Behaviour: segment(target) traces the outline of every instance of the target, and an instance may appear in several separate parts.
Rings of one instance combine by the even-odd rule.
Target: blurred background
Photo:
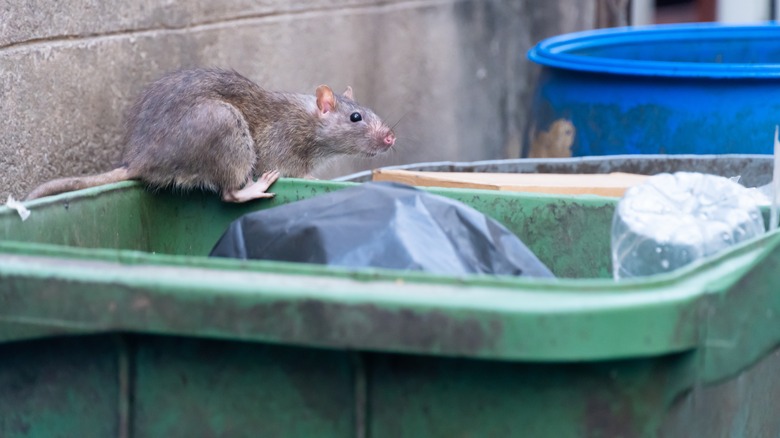
[[[213,66],[235,69],[269,89],[311,93],[320,82],[340,90],[351,84],[358,99],[396,127],[398,139],[396,150],[375,159],[341,159],[316,174],[325,179],[383,165],[446,160],[465,161],[520,157],[527,146],[527,119],[538,68],[525,59],[527,50],[546,37],[581,30],[625,25],[714,20],[747,22],[770,20],[779,10],[772,0],[387,0],[314,0],[295,2],[276,0],[234,0],[225,2],[158,0],[127,2],[120,0],[28,1],[0,0],[0,161],[0,196],[24,196],[33,186],[53,178],[106,171],[118,164],[123,117],[130,103],[143,86],[168,71],[190,66]]]
[[[634,24],[671,23],[688,22],[702,22],[715,21],[735,23],[742,23],[766,21],[777,17],[778,6],[780,1],[773,0],[634,0],[632,20]]]

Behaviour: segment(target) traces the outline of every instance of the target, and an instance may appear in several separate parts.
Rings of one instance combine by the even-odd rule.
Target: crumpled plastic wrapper
[[[698,173],[681,172],[673,174],[661,174],[650,177],[645,183],[630,188],[618,204],[613,220],[611,242],[614,279],[651,275],[670,271],[765,233],[765,225],[759,208],[763,197],[757,195],[755,189],[748,189],[733,181],[723,177]]]
[[[14,199],[13,196],[9,195],[7,201],[5,205],[9,208],[16,210],[23,221],[27,220],[31,213],[22,203]]]
[[[448,275],[481,274],[517,275],[539,277],[552,277],[552,273],[521,241],[501,224],[460,202],[397,183],[367,183],[312,198],[249,214],[233,222],[212,250],[211,256],[313,263],[354,268],[369,267],[422,271]]]

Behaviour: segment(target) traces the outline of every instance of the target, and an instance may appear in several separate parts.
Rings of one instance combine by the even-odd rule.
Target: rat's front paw
[[[222,199],[226,202],[243,203],[254,199],[267,198],[275,197],[275,193],[267,193],[268,188],[280,177],[280,173],[277,171],[270,171],[262,174],[258,180],[250,183],[240,190],[232,190],[224,193]]]

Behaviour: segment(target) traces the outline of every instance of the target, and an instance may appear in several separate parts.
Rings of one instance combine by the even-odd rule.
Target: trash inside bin
[[[457,276],[469,274],[520,275],[538,277],[552,277],[552,273],[519,239],[499,223],[463,203],[400,184],[390,183],[368,183],[294,203],[249,214],[232,223],[211,251],[211,256],[312,263],[348,267],[370,267],[420,271]]]
[[[753,189],[748,189],[729,179],[713,175],[685,172],[652,176],[644,183],[631,188],[617,205],[612,227],[611,241],[614,276],[619,279],[669,272],[734,245],[760,236],[766,231],[760,208],[762,195]]]
[[[623,173],[597,174],[561,174],[539,173],[498,173],[430,172],[404,170],[376,169],[373,174],[373,181],[392,181],[420,187],[445,187],[541,193],[564,195],[584,195],[588,194],[621,197],[627,189],[646,180],[648,176]]]

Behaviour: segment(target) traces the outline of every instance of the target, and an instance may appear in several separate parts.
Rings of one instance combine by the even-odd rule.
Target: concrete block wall
[[[327,83],[339,91],[351,84],[357,99],[397,126],[398,147],[388,155],[372,159],[342,159],[316,175],[326,178],[376,166],[435,160],[473,160],[518,156],[536,70],[525,60],[525,51],[545,36],[594,27],[596,0],[317,0],[293,2],[278,0],[183,1],[169,0],[70,0],[0,0],[0,196],[22,197],[37,184],[56,177],[88,174],[112,169],[119,159],[122,121],[129,104],[143,86],[167,71],[190,66],[216,66],[235,69],[268,88],[312,93],[318,84]]]

